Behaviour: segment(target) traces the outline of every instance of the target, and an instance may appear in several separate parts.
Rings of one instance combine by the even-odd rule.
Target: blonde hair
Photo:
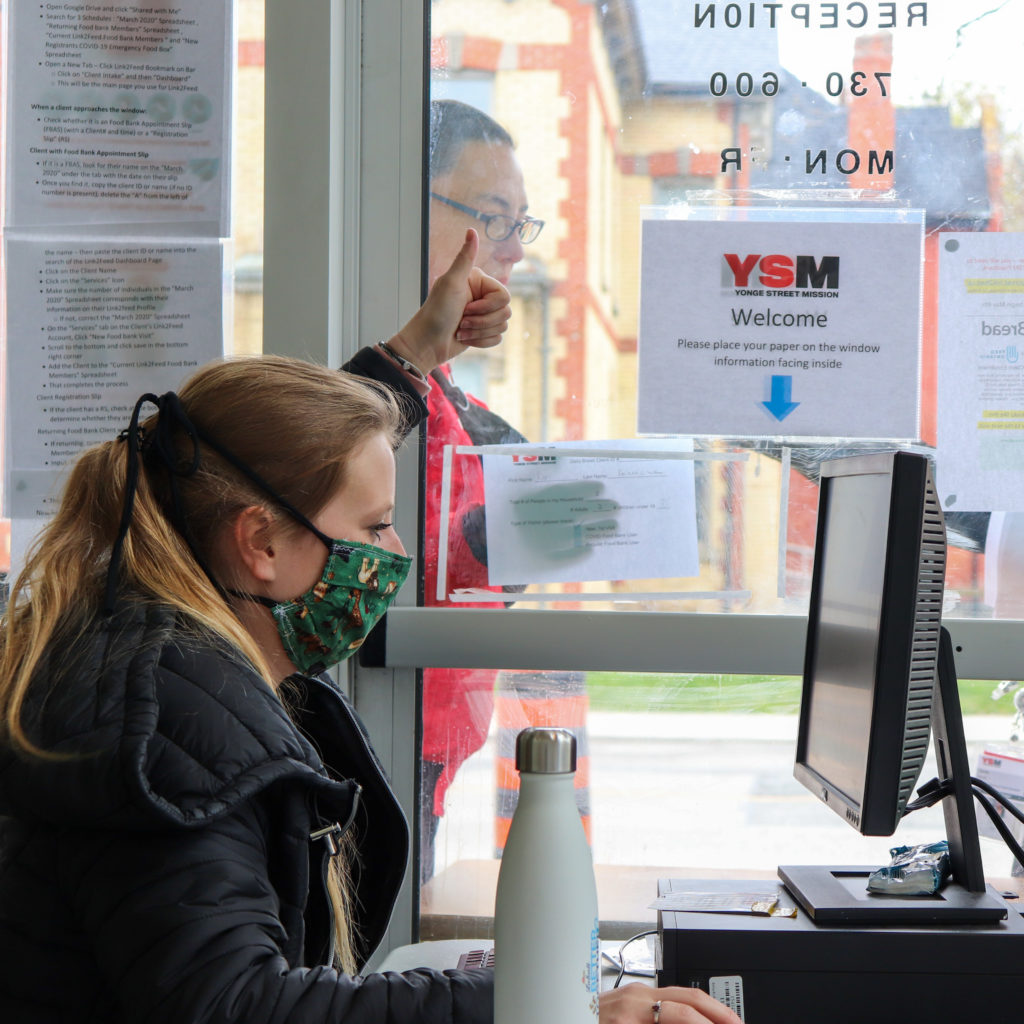
[[[371,435],[383,433],[395,447],[400,437],[402,414],[392,393],[359,378],[294,359],[264,356],[218,361],[199,370],[179,391],[180,407],[195,426],[246,465],[278,495],[311,519],[344,484],[347,460]],[[0,714],[5,742],[27,754],[49,756],[28,737],[21,717],[26,695],[54,641],[76,635],[99,613],[128,485],[129,445],[116,439],[85,450],[70,471],[58,511],[36,541],[12,590],[0,638]],[[173,524],[170,475],[142,458],[131,517],[117,572],[119,588],[178,610],[198,628],[233,645],[276,691],[278,686],[257,646],[201,566],[215,564],[219,531],[246,507],[261,506],[290,529],[293,521],[265,492],[206,444],[200,444],[196,472],[174,478],[195,552]],[[333,890],[339,957],[346,970],[355,966],[343,881],[336,878]],[[179,428],[173,436],[175,458],[186,466],[193,459],[192,443]],[[150,437],[157,421],[154,415],[142,424],[143,435]]]

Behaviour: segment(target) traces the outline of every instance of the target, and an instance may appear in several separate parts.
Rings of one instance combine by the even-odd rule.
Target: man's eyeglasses
[[[517,233],[522,244],[529,244],[539,236],[545,222],[528,216],[518,220],[510,216],[498,214],[486,214],[471,207],[433,192],[429,192],[432,198],[448,206],[467,214],[484,223],[484,232],[487,238],[496,242],[506,241],[513,233]]]

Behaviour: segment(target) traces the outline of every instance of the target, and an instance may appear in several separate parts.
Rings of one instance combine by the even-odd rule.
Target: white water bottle
[[[495,1024],[594,1024],[598,1017],[599,961],[597,898],[591,853],[575,801],[576,744],[574,735],[566,729],[532,728],[518,733],[515,764],[520,774],[520,793],[501,861],[495,907]]]

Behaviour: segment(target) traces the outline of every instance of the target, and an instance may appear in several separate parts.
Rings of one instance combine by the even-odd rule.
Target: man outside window
[[[429,284],[448,267],[463,244],[468,226],[476,229],[481,239],[475,265],[506,286],[527,245],[539,235],[544,223],[529,216],[524,182],[509,132],[487,115],[468,104],[443,99],[430,104],[430,147]],[[449,365],[434,370],[428,402],[425,514],[425,588],[427,605],[444,604],[447,595],[459,590],[492,590],[494,601],[475,601],[472,607],[503,607],[513,597],[502,588],[488,585],[482,464],[479,458],[455,455],[451,461],[447,550],[440,552],[442,470],[445,446],[512,443],[526,440],[517,430],[455,385]],[[420,879],[424,881],[433,875],[435,840],[447,790],[461,764],[485,743],[494,705],[495,670],[428,668],[423,672],[423,729],[420,813],[422,828]],[[533,691],[553,683],[562,689],[582,689],[582,675],[565,673],[557,679],[522,675]],[[499,819],[510,817],[515,795],[499,788]],[[438,566],[442,556],[446,568],[444,596],[437,598]]]

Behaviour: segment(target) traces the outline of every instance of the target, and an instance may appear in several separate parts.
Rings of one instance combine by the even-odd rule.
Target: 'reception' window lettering
[[[900,27],[926,27],[928,23],[928,3],[922,1],[903,4],[890,0],[872,3],[856,1],[847,3],[821,3],[694,3],[694,28],[778,28],[783,21],[808,29],[890,29]]]

